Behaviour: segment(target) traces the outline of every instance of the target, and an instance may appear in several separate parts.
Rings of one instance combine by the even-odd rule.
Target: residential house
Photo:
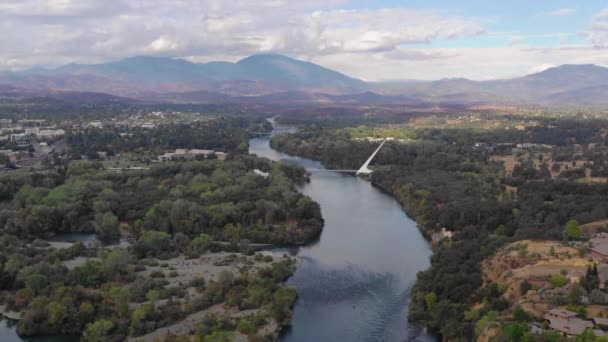
[[[589,242],[591,250],[592,256],[596,262],[601,263],[608,261],[608,233],[598,233],[591,238]]]
[[[568,310],[562,309],[552,309],[542,317],[549,322],[551,328],[559,332],[568,336],[576,336],[582,334],[585,330],[589,328],[593,328],[593,322],[586,320],[581,319],[577,317],[577,313]]]

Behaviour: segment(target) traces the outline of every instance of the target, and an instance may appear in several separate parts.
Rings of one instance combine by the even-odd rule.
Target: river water
[[[415,221],[408,217],[394,199],[375,188],[368,182],[355,176],[331,172],[314,172],[311,177],[311,182],[301,187],[301,191],[320,204],[326,224],[318,241],[307,246],[288,250],[304,260],[288,283],[297,289],[299,296],[295,306],[292,327],[283,337],[282,341],[436,341],[437,337],[427,334],[421,327],[408,324],[407,313],[410,290],[416,279],[416,273],[429,267],[430,247],[417,228]],[[322,164],[312,160],[286,155],[270,148],[268,138],[252,138],[250,142],[250,153],[277,161],[295,162],[309,169],[324,169]]]

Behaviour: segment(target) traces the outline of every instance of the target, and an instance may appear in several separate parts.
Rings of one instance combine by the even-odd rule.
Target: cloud
[[[53,66],[70,62],[91,63],[145,54],[179,57],[187,56],[191,59],[234,59],[261,52],[276,52],[310,59],[318,56],[345,53],[384,53],[398,50],[402,46],[412,44],[424,44],[440,39],[452,39],[485,33],[479,19],[463,17],[437,10],[398,8],[364,9],[340,9],[346,0],[321,1],[271,0],[248,1],[198,0],[167,1],[163,0],[131,1],[123,0],[3,0],[0,4],[0,28],[4,34],[0,36],[0,68],[22,68],[36,65]]]
[[[591,27],[586,31],[581,34],[585,36],[590,39],[594,47],[599,48],[608,48],[608,8],[601,10],[597,15],[595,15],[592,20]]]
[[[556,9],[549,12],[544,13],[545,15],[552,16],[561,17],[566,16],[570,16],[576,13],[576,10],[572,8],[559,8],[561,9]]]
[[[490,36],[497,33],[486,32],[486,24],[491,26],[492,18],[467,17],[463,12],[412,8],[356,8],[352,3],[344,10],[347,0],[258,0],[254,1],[238,0],[145,0],[1,0],[0,5],[0,69],[22,69],[34,66],[56,66],[72,62],[97,63],[138,55],[153,55],[186,58],[191,61],[234,60],[259,52],[277,52],[321,64],[356,77],[372,80],[393,79],[436,79],[446,77],[463,77],[483,79],[521,75],[544,65],[557,65],[567,63],[594,63],[608,65],[608,25],[608,8],[594,16],[588,29],[580,34],[589,39],[589,45],[561,45],[555,48],[538,48],[522,45],[527,41],[533,41],[526,32],[510,33],[511,46],[439,48],[445,41],[470,41],[481,35]]]
[[[313,61],[353,76],[370,80],[390,80],[409,79],[434,80],[446,77],[461,77],[479,80],[507,78],[515,77],[542,70],[542,66],[569,64],[596,64],[608,66],[608,49],[597,50],[591,46],[578,45],[536,48],[520,46],[512,46],[481,48],[474,47],[458,48],[428,48],[419,50],[420,54],[427,54],[430,58],[406,59],[396,59],[386,54],[378,54],[371,58],[364,54],[346,53],[317,57]]]

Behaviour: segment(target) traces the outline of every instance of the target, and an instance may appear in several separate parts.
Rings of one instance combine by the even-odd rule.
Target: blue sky
[[[235,61],[255,53],[278,53],[313,62],[365,80],[433,79],[456,77],[483,79],[516,77],[562,64],[595,64],[608,66],[608,2],[591,0],[571,1],[516,1],[362,0],[183,0],[177,1],[155,0],[1,0],[0,5],[0,45],[0,70],[18,70],[36,66],[51,67],[69,63],[98,63],[139,55],[151,55],[183,58],[197,62],[216,60]]]

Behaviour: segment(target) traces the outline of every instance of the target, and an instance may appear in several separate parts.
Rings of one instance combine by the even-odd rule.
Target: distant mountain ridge
[[[315,64],[275,54],[260,54],[245,58],[235,63],[229,62],[194,63],[181,59],[140,56],[102,64],[70,64],[54,69],[37,68],[15,73],[0,73],[0,85],[8,85],[23,89],[35,89],[39,92],[48,91],[56,96],[58,91],[100,93],[110,94],[121,98],[128,97],[140,100],[182,103],[219,103],[236,102],[344,104],[362,105],[401,104],[426,104],[430,105],[453,104],[507,104],[608,106],[608,68],[595,65],[563,65],[525,76],[509,79],[485,81],[476,81],[460,78],[451,78],[434,81],[412,81],[377,83],[368,83]]]
[[[29,80],[36,80],[51,88],[62,88],[66,90],[84,90],[116,93],[113,89],[119,89],[120,93],[115,95],[136,95],[144,91],[166,92],[211,90],[215,91],[219,89],[226,94],[251,95],[260,95],[289,90],[314,90],[339,93],[363,90],[366,86],[364,82],[312,63],[301,61],[280,55],[265,54],[250,56],[235,63],[225,62],[194,63],[181,59],[139,56],[103,64],[71,64],[55,69],[35,69],[13,74],[13,81],[17,82],[22,81],[26,85]],[[84,80],[80,85],[79,78]]]

